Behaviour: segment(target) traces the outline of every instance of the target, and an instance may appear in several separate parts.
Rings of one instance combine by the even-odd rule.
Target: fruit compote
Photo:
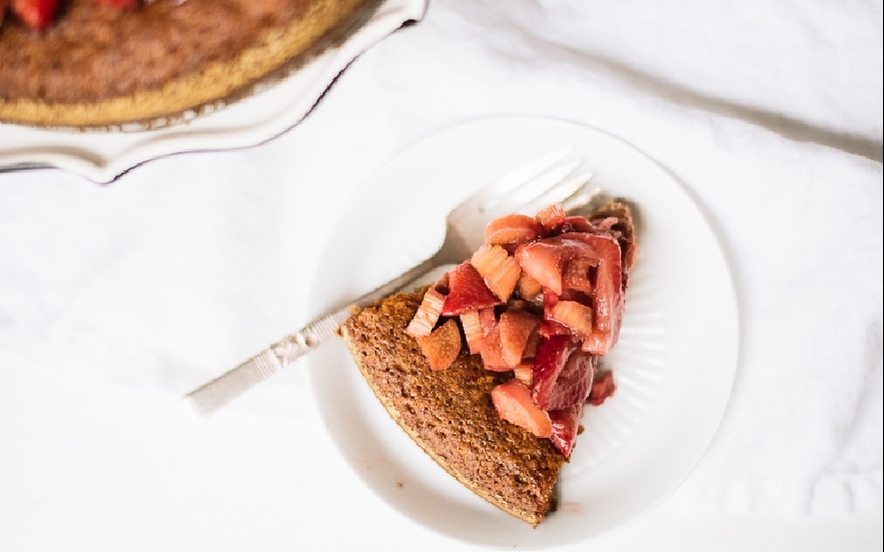
[[[522,427],[541,438],[549,438],[566,458],[571,455],[585,404],[599,405],[616,391],[610,371],[599,375],[597,358],[608,353],[617,342],[622,320],[627,274],[636,254],[630,228],[624,232],[624,221],[604,210],[590,217],[567,215],[561,204],[546,207],[534,217],[515,213],[497,219],[486,225],[483,245],[467,260],[458,265],[429,287],[406,332],[417,339],[433,370],[446,369],[461,352],[464,340],[469,354],[479,354],[487,370],[512,373],[512,378],[494,388],[490,396],[501,418]],[[626,210],[626,226],[632,225]]]

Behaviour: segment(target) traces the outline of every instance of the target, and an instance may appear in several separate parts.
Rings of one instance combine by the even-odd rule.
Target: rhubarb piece
[[[550,319],[558,322],[570,328],[572,334],[579,337],[584,337],[590,334],[593,329],[593,312],[591,308],[576,301],[562,300],[556,302],[549,311],[547,315]]]
[[[538,318],[530,313],[523,310],[509,310],[501,314],[499,322],[499,333],[501,353],[506,366],[514,367],[522,361],[527,343],[529,338],[536,328],[539,322]]]
[[[565,210],[561,204],[553,204],[539,211],[536,216],[536,220],[541,224],[545,232],[548,234],[555,231],[564,220],[566,216]]]
[[[529,431],[534,435],[541,438],[549,438],[552,434],[552,425],[548,413],[537,406],[532,399],[530,390],[525,384],[514,379],[498,385],[492,391],[492,401],[500,417],[505,420],[521,427]]]
[[[39,32],[44,30],[53,23],[61,7],[61,0],[11,0],[11,11],[31,30]]]
[[[514,376],[516,380],[520,381],[530,388],[533,386],[533,359],[529,359],[513,367]]]
[[[503,303],[487,286],[482,276],[468,260],[449,271],[448,284],[449,292],[443,307],[442,316],[456,316],[467,312],[495,306]]]
[[[446,297],[435,289],[429,288],[425,293],[420,306],[417,311],[414,317],[406,328],[406,333],[416,338],[426,336],[431,333],[440,317]]]
[[[490,290],[502,301],[507,301],[518,283],[521,270],[515,259],[509,255],[507,251],[498,245],[485,245],[479,247],[472,256],[471,263],[483,278]]]
[[[521,214],[510,214],[491,221],[484,230],[484,242],[489,245],[499,245],[511,250],[518,245],[540,238],[544,228],[535,218]]]
[[[495,325],[488,331],[486,339],[480,353],[483,362],[487,368],[496,371],[506,371],[512,368],[507,362],[503,355],[500,339],[500,330],[499,323],[495,323]]]
[[[433,370],[443,370],[451,365],[460,352],[462,344],[460,331],[454,319],[449,319],[442,325],[428,335],[417,339],[419,345],[422,351],[427,358],[430,366]]]
[[[614,382],[612,372],[607,371],[599,375],[592,383],[590,393],[586,402],[594,406],[599,406],[608,398],[613,395],[616,390],[616,386]]]
[[[580,432],[580,427],[579,423],[582,417],[583,411],[583,405],[582,403],[566,409],[549,411],[549,414],[551,422],[552,430],[550,438],[558,450],[566,457],[570,457],[577,436]]]
[[[527,301],[532,301],[542,293],[542,287],[540,283],[525,272],[523,270],[520,274],[519,280],[517,284],[517,292],[521,298]]]

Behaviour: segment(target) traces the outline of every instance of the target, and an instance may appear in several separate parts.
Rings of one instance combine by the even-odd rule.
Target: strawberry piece
[[[547,410],[556,410],[568,408],[585,402],[590,393],[595,371],[595,361],[597,357],[578,348],[571,353],[564,366],[551,387],[545,402],[537,401],[539,406]]]
[[[433,370],[442,370],[448,367],[457,357],[461,349],[462,344],[460,331],[454,319],[450,319],[441,326],[426,336],[417,338],[418,343]]]
[[[552,424],[548,414],[533,402],[529,388],[523,383],[514,379],[498,385],[492,391],[492,401],[500,417],[505,420],[526,429],[536,436],[542,438],[549,438],[552,434]]]
[[[594,406],[601,405],[606,399],[614,394],[616,390],[616,386],[613,380],[613,374],[610,370],[602,374],[592,382],[590,394],[586,402]]]
[[[559,451],[568,459],[570,456],[577,436],[580,432],[579,423],[583,414],[583,403],[565,409],[549,411],[551,422],[552,430],[550,438]]]
[[[561,204],[554,204],[545,208],[538,212],[535,218],[541,225],[546,233],[548,234],[556,230],[564,220],[566,215],[564,208]]]
[[[592,332],[593,328],[592,322],[593,318],[593,312],[591,308],[576,301],[564,300],[560,300],[554,304],[547,314],[548,318],[569,327],[574,335],[580,337],[587,336]]]
[[[582,216],[565,216],[557,228],[559,233],[574,232],[586,232],[595,233],[596,229],[589,220]]]
[[[513,367],[521,362],[529,337],[536,328],[539,322],[538,318],[530,313],[523,310],[509,310],[501,314],[499,324],[499,332],[501,352],[504,361],[507,366]]]
[[[572,341],[569,335],[553,335],[553,336],[541,338],[536,351],[533,369],[533,378],[532,395],[536,403],[545,409],[554,390],[555,382],[565,365],[568,358],[577,347]]]
[[[26,26],[35,31],[44,31],[49,25],[53,23],[60,10],[62,2],[61,0],[12,0],[10,5],[12,11]]]
[[[512,251],[517,245],[540,238],[544,229],[535,218],[521,214],[510,214],[496,219],[487,224],[484,231],[484,243],[490,245],[500,245]]]
[[[497,297],[503,301],[507,301],[517,285],[522,270],[514,258],[509,255],[505,249],[498,245],[486,245],[479,247],[472,257],[470,262],[484,279],[487,285]]]
[[[445,300],[445,296],[433,288],[429,288],[426,292],[418,309],[406,329],[406,333],[414,337],[422,337],[430,334],[435,326],[441,314]]]
[[[449,292],[443,307],[442,316],[456,316],[464,313],[494,306],[503,303],[488,287],[483,278],[468,260],[448,272],[448,284]]]
[[[102,6],[119,10],[127,10],[134,9],[140,6],[142,0],[92,0],[97,4]]]

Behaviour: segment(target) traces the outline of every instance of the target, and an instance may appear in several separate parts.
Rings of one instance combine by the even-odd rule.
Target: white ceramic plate
[[[441,244],[446,212],[495,177],[529,159],[571,144],[595,174],[593,183],[638,203],[645,226],[638,259],[631,275],[620,342],[604,363],[614,371],[618,392],[603,405],[587,409],[583,422],[586,428],[560,478],[561,508],[536,529],[494,508],[461,486],[430,459],[401,431],[372,395],[341,341],[326,344],[308,358],[308,371],[317,406],[336,444],[364,482],[405,516],[450,536],[481,544],[510,547],[542,547],[565,544],[598,535],[646,513],[679,485],[699,460],[718,427],[730,395],[738,354],[738,316],[736,299],[727,262],[707,221],[681,185],[665,170],[631,146],[604,133],[569,122],[532,118],[497,118],[466,124],[424,139],[392,160],[360,190],[341,219],[316,278],[312,314],[319,314],[375,287],[425,258]]]
[[[27,126],[0,123],[0,170],[33,167],[51,166],[73,171],[97,182],[108,182],[127,170],[143,162],[165,155],[189,151],[236,148],[254,145],[275,137],[298,123],[310,110],[339,73],[359,55],[409,20],[421,20],[428,0],[385,0],[370,18],[340,45],[331,48],[281,81],[214,112],[184,122],[147,130],[94,130],[44,129]]]

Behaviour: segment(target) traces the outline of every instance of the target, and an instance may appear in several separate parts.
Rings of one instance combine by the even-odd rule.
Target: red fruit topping
[[[589,394],[594,372],[594,356],[581,350],[569,336],[554,336],[540,341],[534,363],[532,395],[537,405],[546,410],[553,410],[567,408],[583,402]]]
[[[505,249],[498,245],[486,245],[481,246],[473,255],[470,262],[484,279],[487,285],[500,300],[507,301],[518,283],[521,270],[515,259],[509,255]]]
[[[513,367],[508,365],[503,355],[500,341],[499,328],[499,324],[495,324],[488,332],[483,346],[480,352],[483,362],[487,368],[498,371],[505,371],[509,370]]]
[[[565,216],[558,228],[559,233],[574,232],[594,232],[595,230],[592,224],[583,216]]]
[[[61,0],[11,0],[11,9],[26,26],[35,31],[41,31],[48,27],[55,19],[61,7]]]
[[[420,306],[406,329],[406,333],[414,337],[422,337],[430,334],[435,326],[441,314],[445,300],[445,296],[433,288],[431,288],[426,291]]]
[[[141,4],[141,0],[92,0],[97,4],[107,7],[119,10],[124,10],[137,8]]]
[[[476,354],[480,351],[484,344],[485,334],[483,330],[479,316],[479,311],[470,311],[460,315],[461,324],[470,354]]]
[[[522,310],[510,310],[501,314],[499,324],[499,332],[501,352],[504,361],[507,366],[514,367],[522,361],[527,343],[530,336],[539,323],[539,319],[530,313]]]
[[[450,271],[448,281],[449,292],[442,310],[442,316],[456,316],[464,313],[494,306],[502,303],[488,287],[482,277],[469,261],[465,261]]]
[[[519,244],[528,242],[540,238],[543,231],[541,224],[535,218],[522,214],[511,214],[495,219],[487,225],[484,232],[484,243],[491,245],[500,245],[510,249]]]
[[[583,411],[583,403],[566,409],[549,411],[549,415],[551,420],[552,432],[550,438],[554,444],[565,457],[570,457],[577,436],[579,432],[579,423],[582,417]]]
[[[555,204],[547,207],[538,212],[535,219],[541,224],[546,233],[553,232],[564,220],[566,216],[566,212],[561,204]]]
[[[575,301],[561,300],[551,307],[547,315],[550,319],[558,322],[570,328],[572,334],[578,337],[588,336],[593,330],[592,319],[592,308]]]
[[[520,381],[514,379],[497,386],[492,390],[492,400],[500,417],[529,431],[537,437],[546,438],[552,436],[552,426],[550,418],[546,411],[539,408],[533,401],[528,387]]]
[[[588,294],[593,291],[593,286],[591,280],[591,269],[599,264],[599,260],[586,256],[579,256],[567,261],[564,265],[562,272],[562,284],[563,290],[574,290],[583,292]]]
[[[600,405],[609,397],[613,395],[616,390],[616,386],[613,380],[613,376],[612,372],[608,371],[603,373],[592,382],[590,394],[586,402],[594,406]]]
[[[448,367],[457,357],[461,349],[462,344],[460,331],[455,320],[450,319],[441,326],[426,336],[417,338],[418,343],[429,362],[430,366],[433,370],[442,370]]]
[[[520,274],[519,280],[517,284],[517,292],[521,298],[527,301],[531,301],[542,293],[542,287],[540,283],[523,271]]]
[[[567,360],[571,353],[578,348],[568,335],[556,335],[542,338],[538,344],[533,367],[533,381],[532,394],[537,404],[544,408],[548,405],[551,396],[554,390],[555,382],[564,367]]]

